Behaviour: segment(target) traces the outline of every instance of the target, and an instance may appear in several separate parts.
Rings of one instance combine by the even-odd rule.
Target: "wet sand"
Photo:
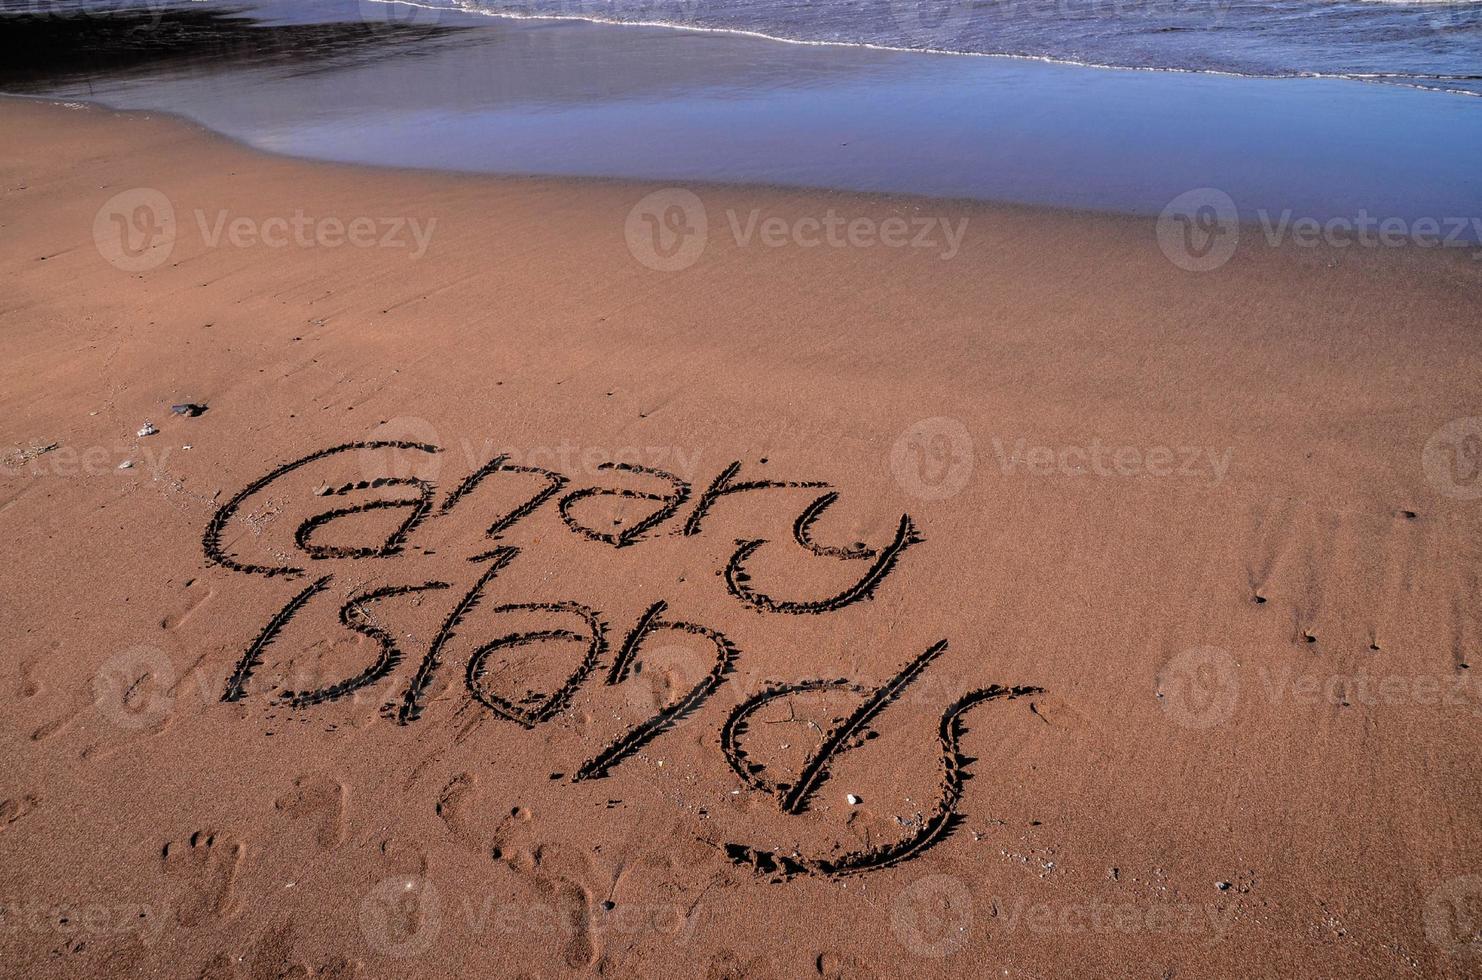
[[[0,306],[4,679],[0,813],[4,959],[19,975],[184,977],[554,975],[844,976],[1465,976],[1475,971],[1479,875],[1477,622],[1482,268],[1464,249],[1271,246],[1247,232],[1225,264],[1202,274],[1176,265],[1151,220],[924,199],[691,184],[692,200],[660,185],[460,176],[315,163],[261,154],[170,118],[10,100],[0,103],[0,264],[10,288]]]
[[[765,39],[662,28],[499,18],[349,0],[254,0],[241,17],[223,18],[216,7],[192,4],[163,18],[161,28],[114,24],[107,18],[44,21],[41,38],[8,21],[0,37],[11,57],[0,63],[0,90],[180,115],[260,149],[329,161],[478,173],[722,182],[915,194],[1156,215],[1179,194],[1202,186],[1221,189],[1248,222],[1289,212],[1292,217],[1465,220],[1467,241],[1482,241],[1482,188],[1475,163],[1482,140],[1482,103],[1474,98],[1331,78],[1246,78],[1207,74],[1105,70],[1036,61],[790,44]],[[400,11],[405,21],[377,22],[388,11]]]

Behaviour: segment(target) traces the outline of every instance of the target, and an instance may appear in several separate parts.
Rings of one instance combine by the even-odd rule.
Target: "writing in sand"
[[[551,469],[515,464],[501,454],[475,470],[442,496],[426,473],[380,475],[315,489],[325,508],[301,521],[293,535],[296,552],[267,565],[232,554],[225,531],[254,498],[269,495],[305,468],[350,453],[375,460],[383,450],[430,460],[442,450],[433,444],[396,440],[346,442],[293,459],[249,483],[217,510],[203,532],[206,561],[242,575],[303,580],[305,584],[255,633],[226,681],[221,701],[237,703],[250,697],[249,683],[280,635],[310,604],[332,599],[333,573],[315,574],[338,560],[393,561],[406,555],[421,531],[456,512],[494,481],[512,481],[532,492],[488,524],[465,582],[413,581],[356,592],[337,610],[342,628],[370,641],[376,655],[358,673],[306,690],[280,690],[269,696],[290,709],[303,710],[337,701],[393,678],[408,657],[397,636],[371,614],[378,601],[439,591],[457,599],[383,713],[400,725],[417,724],[440,671],[460,669],[469,699],[499,718],[532,731],[561,717],[590,685],[620,686],[631,680],[642,649],[663,634],[681,633],[714,651],[706,673],[572,769],[551,778],[573,782],[613,778],[637,752],[696,714],[735,669],[744,652],[716,626],[690,620],[655,595],[614,645],[602,612],[574,599],[502,603],[484,610],[494,615],[539,613],[559,624],[507,633],[479,643],[461,664],[447,663],[451,643],[472,612],[490,597],[496,579],[522,557],[522,549],[496,542],[544,507],[554,506],[564,526],[582,539],[617,549],[635,547],[664,533],[688,538],[700,535],[712,510],[725,498],[781,489],[812,490],[815,495],[791,525],[794,543],[812,555],[858,568],[847,586],[823,597],[791,597],[785,582],[758,585],[747,567],[769,541],[741,538],[718,574],[730,599],[768,617],[827,616],[871,600],[922,537],[909,514],[901,515],[891,539],[878,546],[820,544],[814,528],[840,494],[826,482],[746,478],[740,461],[726,466],[696,497],[689,482],[656,468],[622,462],[601,463],[595,470],[653,487],[574,486],[570,477]],[[829,776],[831,763],[872,736],[871,724],[949,648],[945,637],[929,644],[885,682],[871,687],[846,678],[769,681],[734,707],[718,731],[721,756],[749,792],[766,794],[787,814],[801,814]],[[869,872],[909,860],[949,836],[957,822],[970,760],[959,750],[967,713],[978,706],[1040,693],[1038,688],[995,684],[967,691],[943,706],[936,729],[941,776],[935,802],[900,838],[850,852],[811,857],[732,842],[722,848],[729,859],[773,881],[802,875],[837,877]],[[743,748],[749,723],[761,710],[785,697],[822,692],[846,695],[851,703],[788,780],[772,778]],[[492,686],[502,655],[518,647],[571,643],[579,653],[575,668],[555,690],[521,698],[501,697]],[[647,514],[608,531],[581,520],[582,503],[600,497],[634,502]],[[365,516],[388,510],[400,521],[371,540],[348,544],[331,529],[350,526],[364,539]]]

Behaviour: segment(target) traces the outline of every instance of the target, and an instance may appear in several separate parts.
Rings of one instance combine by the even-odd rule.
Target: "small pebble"
[[[846,797],[847,802],[851,805],[859,805],[861,802],[861,798],[854,794],[847,794]]]
[[[133,465],[132,461],[127,461],[127,460],[120,463],[117,468],[121,470],[131,469]]]
[[[151,421],[146,421],[143,425],[137,432],[138,437],[147,437],[158,433],[158,430]]]
[[[1221,891],[1225,891],[1231,888],[1231,882],[1227,881],[1216,882],[1216,888]]]

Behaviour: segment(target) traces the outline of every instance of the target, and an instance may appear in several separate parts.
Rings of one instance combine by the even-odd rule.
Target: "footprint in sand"
[[[316,842],[325,849],[335,849],[343,843],[347,835],[347,818],[348,786],[343,782],[324,775],[298,776],[293,783],[293,790],[275,801],[275,809],[296,821],[303,821],[313,824]]]
[[[556,916],[555,934],[566,939],[561,952],[562,960],[569,969],[580,969],[592,966],[601,957],[601,947],[593,925],[593,892],[581,880],[583,876],[580,859],[559,848],[539,843],[535,837],[533,814],[527,808],[516,806],[499,825],[491,851],[492,857],[527,879],[543,895]]]
[[[879,975],[858,959],[829,951],[824,951],[817,954],[813,961],[814,974],[827,980],[869,980]]]
[[[44,685],[36,670],[40,661],[35,659],[20,663],[17,677],[16,694],[21,700],[28,700],[37,696],[43,692]],[[57,648],[55,643],[53,649]]]
[[[90,679],[87,684],[78,688],[77,696],[65,712],[56,718],[42,723],[31,732],[30,739],[36,742],[46,741],[69,730],[77,719],[93,707],[96,696]],[[37,677],[38,661],[22,667],[21,683],[18,693],[25,699],[37,697],[44,691],[44,686]]]
[[[160,621],[160,629],[171,632],[184,624],[201,604],[212,598],[215,592],[195,578],[186,581],[184,585],[184,595],[177,610],[166,614]]]
[[[10,825],[25,817],[41,803],[40,798],[34,794],[27,794],[23,796],[7,799],[0,801],[0,833],[7,829]]]
[[[416,844],[399,838],[389,837],[380,841],[378,848],[384,869],[388,874],[414,878],[426,875],[429,865],[426,855]]]
[[[745,959],[738,952],[728,949],[723,949],[712,956],[706,966],[704,976],[706,980],[748,980],[753,977],[778,975],[764,952]]]
[[[230,956],[223,951],[214,955],[200,970],[196,975],[196,980],[236,980],[237,974]]]
[[[362,962],[336,956],[314,967],[295,953],[293,929],[284,924],[272,928],[250,946],[246,954],[235,959],[226,952],[220,952],[211,957],[195,976],[195,980],[281,980],[313,977],[325,980],[363,980],[365,973]]]
[[[152,737],[161,734],[170,727],[175,700],[172,692],[176,677],[167,655],[157,647],[137,646],[109,658],[96,674],[77,685],[71,697],[71,703],[61,715],[38,726],[29,734],[32,741],[43,742],[72,731],[80,719],[96,720],[89,730],[101,739],[85,747],[79,756],[84,760],[107,757],[130,746],[136,736]]]
[[[460,772],[447,782],[442,789],[435,805],[435,812],[455,838],[469,844],[475,844],[475,837],[468,823],[468,814],[472,796],[475,790],[476,778],[472,773]]]
[[[44,723],[33,730],[30,736],[31,740],[38,742],[49,740],[67,730],[81,713],[78,709],[73,711],[61,717]]]
[[[274,925],[255,941],[243,958],[246,980],[284,980],[288,978],[333,978],[337,980],[353,980],[364,976],[363,963],[340,956],[333,956],[316,964],[301,951],[300,944],[292,924],[285,921]]]
[[[161,859],[165,876],[179,885],[185,892],[177,908],[176,918],[181,926],[194,927],[212,919],[230,915],[236,878],[245,855],[245,847],[241,844],[205,831],[196,831],[184,840],[167,842],[161,850]]]

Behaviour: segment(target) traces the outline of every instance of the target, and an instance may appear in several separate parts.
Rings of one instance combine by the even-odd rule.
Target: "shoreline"
[[[1433,909],[1463,908],[1479,863],[1475,593],[1482,476],[1466,469],[1482,358],[1482,264],[1419,249],[1269,248],[1244,236],[1222,266],[1193,273],[1169,259],[1150,219],[920,198],[694,185],[708,232],[672,183],[489,177],[308,161],[243,146],[176,117],[1,99],[0,268],[14,286],[0,303],[0,523],[10,548],[1,744],[16,776],[0,803],[0,857],[14,882],[0,952],[18,971],[101,977],[556,975],[959,976],[972,965],[1030,975],[1193,974],[1468,975],[1475,949]],[[842,246],[810,245],[833,207]]]
[[[989,216],[997,212],[1030,215],[1041,214],[1092,220],[1118,220],[1156,232],[1156,215],[1152,213],[1022,201],[889,190],[870,192],[844,187],[725,180],[648,178],[611,175],[504,173],[324,159],[256,146],[181,113],[155,109],[119,109],[99,102],[44,95],[0,93],[0,108],[9,102],[35,103],[64,110],[82,110],[122,118],[162,118],[208,138],[221,140],[247,153],[310,165],[473,181],[481,180],[602,186],[636,193],[674,187],[741,195],[749,192],[777,197],[808,195],[909,206],[926,205]],[[1321,231],[1326,250],[1358,248],[1354,254],[1404,253],[1449,255],[1459,262],[1464,277],[1468,259],[1482,271],[1482,217],[1458,218],[1426,237],[1437,244],[1417,244],[1407,231],[1397,242],[1372,241],[1381,237],[1376,226],[1373,238],[1354,226],[1362,221],[1341,216],[1322,223],[1326,226],[1347,221],[1349,228]],[[1264,208],[1253,214],[1245,212],[1219,216],[1226,227],[1238,228],[1239,236],[1264,237],[1269,248],[1281,246],[1272,239],[1273,228],[1280,236],[1284,226],[1278,223],[1293,216],[1290,208],[1274,220]],[[1385,219],[1369,215],[1369,224],[1378,225]]]
[[[1112,218],[1140,219],[1148,216],[1133,213],[961,196],[941,196],[903,191],[866,192],[848,188],[721,180],[644,178],[609,175],[575,175],[536,173],[492,173],[487,171],[446,169],[430,166],[410,166],[388,163],[365,163],[318,158],[256,146],[239,137],[219,131],[181,112],[144,108],[117,108],[100,102],[83,99],[20,93],[0,93],[0,108],[11,102],[33,103],[71,111],[81,110],[126,119],[163,119],[214,140],[220,140],[250,154],[313,166],[477,181],[546,183],[603,186],[633,191],[681,185],[738,193],[752,191],[775,195],[814,194],[909,204],[932,203],[964,209],[1004,210]]]
[[[710,27],[664,21],[628,20],[581,15],[551,15],[441,7],[416,3],[411,0],[365,0],[369,2],[515,21],[573,22],[609,26],[644,27],[691,33],[728,35],[799,46],[856,49],[894,53],[958,57],[995,58],[1110,71],[1170,73],[1253,79],[1324,79],[1388,85],[1455,96],[1482,97],[1482,92],[1436,88],[1415,83],[1383,81],[1388,77],[1410,77],[1380,73],[1330,73],[1310,71],[1281,74],[1256,74],[1219,69],[1166,66],[1136,66],[1082,61],[1051,56],[1002,52],[985,52],[886,45],[877,43],[793,38],[738,28]]]
[[[532,22],[466,15],[481,27],[361,24],[337,33],[317,23],[232,27],[227,48],[212,57],[210,25],[197,25],[201,47],[177,51],[158,67],[61,82],[26,95],[180,114],[243,143],[300,157],[439,171],[887,192],[950,200],[969,199],[1141,215],[1157,213],[1190,189],[1215,187],[1233,200],[1246,221],[1258,210],[1328,221],[1368,211],[1407,221],[1478,216],[1482,203],[1468,156],[1455,148],[1482,141],[1482,118],[1470,103],[1431,99],[1395,86],[1344,86],[1331,79],[1240,79],[1137,71],[1091,79],[1063,64],[997,59],[915,59],[899,53],[837,48],[807,51],[792,45],[569,21]],[[1371,160],[1376,144],[1391,148],[1380,167]]]

